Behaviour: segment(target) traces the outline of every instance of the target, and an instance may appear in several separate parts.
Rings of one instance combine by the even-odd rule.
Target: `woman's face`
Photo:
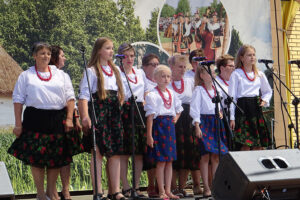
[[[102,59],[106,61],[111,60],[113,57],[113,52],[114,54],[113,47],[113,43],[112,41],[108,41],[104,43],[102,47],[98,52],[100,57],[100,59]]]
[[[134,50],[128,50],[124,52],[123,55],[125,55],[125,58],[122,60],[124,68],[129,69],[127,68],[132,68],[133,64],[134,64],[135,54]]]
[[[159,64],[159,62],[157,58],[152,58],[154,59],[151,59],[147,65],[143,67],[144,69],[144,71],[147,77],[151,77],[149,78],[153,77],[153,73],[155,69]]]
[[[244,66],[251,66],[255,64],[256,62],[256,54],[254,49],[250,48],[248,48],[243,56],[240,57],[240,59]]]
[[[61,50],[60,49],[58,60],[58,66],[56,66],[60,69],[64,67],[66,59],[63,51]]]
[[[33,55],[35,61],[37,66],[43,65],[45,66],[49,64],[51,56],[51,52],[48,48],[44,48],[42,49],[41,49]]]
[[[173,77],[177,79],[181,79],[183,77],[186,70],[186,63],[181,61],[177,61],[174,66],[171,66]]]

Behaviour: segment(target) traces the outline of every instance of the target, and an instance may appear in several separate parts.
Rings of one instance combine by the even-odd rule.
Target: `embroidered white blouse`
[[[213,103],[211,98],[210,97],[214,97],[214,93],[215,94],[213,89],[209,90],[208,89],[208,93],[207,93],[204,87],[202,86],[196,86],[193,92],[192,100],[190,106],[190,115],[193,119],[192,123],[195,124],[195,122],[201,123],[201,120],[200,115],[203,114],[215,114],[215,103]],[[219,88],[217,89],[220,95],[221,95],[220,89]],[[219,104],[219,110],[220,108],[220,102]],[[210,96],[207,94],[209,93],[211,95]]]
[[[130,78],[129,83],[131,87],[133,94],[137,97],[136,101],[139,102],[144,102],[144,95],[147,90],[146,83],[146,77],[143,70],[142,69],[138,69],[135,67],[133,67],[135,74],[132,73],[127,75]],[[125,101],[126,101],[131,97],[131,93],[126,79],[125,74],[123,71],[121,74],[123,85],[125,89]],[[134,83],[135,81],[135,77],[137,78],[137,82],[136,84],[131,82],[130,80],[132,80]]]
[[[44,81],[39,78],[36,71],[34,65],[27,70],[21,73],[18,79],[14,88],[13,95],[13,102],[23,104],[40,109],[51,110],[60,110],[66,106],[67,101],[74,99],[75,100],[74,90],[69,75],[64,72],[53,65],[49,65],[52,75],[51,79],[48,81]],[[42,78],[47,78],[50,76],[50,72],[38,72]]]
[[[251,81],[247,78],[242,69],[238,68],[239,69],[234,70],[231,75],[230,78],[228,91],[230,96],[234,98],[232,99],[236,102],[238,98],[245,97],[252,97],[259,96],[259,92],[261,91],[262,97],[261,95],[262,100],[266,102],[266,107],[269,106],[269,102],[272,96],[272,90],[264,73],[260,71],[254,81]],[[230,109],[230,120],[235,120],[234,113],[235,107],[232,103]],[[254,79],[254,72],[251,72],[247,74],[250,79]]]
[[[169,90],[170,94],[171,94],[172,100],[171,108],[169,109],[167,109],[164,105],[163,99],[162,98],[158,92],[158,91],[155,87],[153,90],[148,93],[145,99],[146,103],[144,107],[144,109],[146,112],[146,117],[152,114],[154,114],[154,119],[158,116],[164,116],[169,115],[175,117],[177,113],[181,113],[183,110],[182,106],[181,105],[181,101],[178,97],[173,90]],[[167,91],[163,92],[162,92],[166,100],[167,99],[168,100],[169,99],[169,95]]]
[[[90,99],[90,97],[88,85],[86,74],[86,72],[84,71],[82,80],[81,80],[79,88],[80,88],[79,100],[80,99],[85,99],[89,101]],[[98,79],[94,67],[91,67],[87,68],[88,75],[91,89],[92,94],[93,93],[97,92],[98,86],[97,88],[98,83]],[[116,82],[116,78],[114,74],[111,76],[109,76],[104,73],[103,72],[104,82],[104,89],[107,90],[111,90],[118,91],[118,87]],[[109,73],[111,73],[111,68],[108,66],[103,66],[104,70],[108,72]],[[121,71],[118,72],[121,74]]]
[[[172,85],[172,81],[168,86],[168,88],[173,90],[177,95],[178,97],[182,102],[182,104],[190,104],[192,97],[192,95],[194,87],[194,80],[191,78],[184,77],[183,79],[184,85],[184,89],[183,93],[180,94],[176,92]],[[176,88],[181,89],[182,85],[181,86],[181,81],[174,81]]]

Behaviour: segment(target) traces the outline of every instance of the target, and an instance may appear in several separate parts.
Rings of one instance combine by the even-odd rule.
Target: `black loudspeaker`
[[[7,172],[6,167],[4,162],[0,162],[0,199],[14,199],[14,194],[13,189],[11,184],[10,179]]]
[[[273,150],[251,151],[230,152],[222,157],[219,165],[216,171],[212,186],[212,196],[217,200],[241,200],[264,199],[270,199],[274,200],[281,199],[300,199],[300,151],[297,149],[290,149],[286,150]]]

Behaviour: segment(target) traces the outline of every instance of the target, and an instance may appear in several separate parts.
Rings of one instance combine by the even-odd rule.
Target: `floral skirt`
[[[37,167],[58,168],[67,165],[72,162],[72,157],[71,152],[72,152],[69,148],[68,142],[67,135],[64,131],[64,125],[63,123],[66,110],[65,109],[59,110],[47,110],[37,109],[33,107],[26,107],[23,116],[23,131],[19,138],[16,138],[8,150],[8,153],[11,154],[22,161],[26,164]]]
[[[235,111],[235,133],[234,142],[251,147],[269,147],[271,140],[270,132],[269,132],[265,121],[263,116],[262,109],[259,105],[260,105],[260,97],[245,97],[237,99],[237,105],[244,111],[243,115],[237,108]]]
[[[198,170],[200,169],[200,159],[201,155],[200,154],[198,140],[196,139],[194,126],[192,124],[192,119],[189,114],[190,109],[190,105],[188,104],[182,104],[182,105],[184,109],[180,116],[180,117],[175,125],[176,139],[177,160],[173,162],[173,169],[177,170],[181,169]]]
[[[172,116],[158,116],[157,118],[153,120],[152,136],[154,141],[154,147],[152,148],[148,147],[147,151],[148,159],[150,159],[150,162],[158,161],[161,162],[166,162],[173,161],[177,159],[176,152],[176,141],[175,128]]]
[[[203,115],[205,114],[201,115],[201,123],[200,127],[202,132],[202,138],[198,138],[199,142],[200,149],[201,155],[206,155],[204,154],[211,153],[218,154],[219,152],[218,138],[217,125],[219,125],[220,131],[220,150],[221,154],[226,154],[228,151],[226,144],[227,144],[226,137],[225,129],[223,123],[221,119],[216,119],[215,115]]]
[[[97,93],[95,93],[92,95],[94,99],[94,104],[97,122],[95,126],[96,139],[96,143],[100,151],[101,155],[105,156],[110,157],[114,155],[121,155],[123,151],[123,127],[121,117],[121,106],[118,99],[117,95],[117,91],[107,91],[108,96],[105,100],[100,100]],[[91,152],[92,146],[92,134],[83,136],[84,144],[84,148],[87,152]],[[92,116],[91,108],[91,104],[89,102],[89,115]]]
[[[123,140],[124,146],[124,150],[123,154],[126,155],[131,155],[132,151],[132,133],[131,112],[131,104],[129,101],[125,102],[122,108],[123,109],[122,118],[123,125],[124,129],[124,136]],[[134,125],[135,130],[134,139],[135,154],[137,155],[141,155],[145,152],[147,147],[146,142],[147,136],[146,127],[144,128],[141,121],[137,110],[136,109],[135,104],[134,107],[134,121],[135,127]],[[146,124],[144,107],[142,102],[137,102],[137,104],[144,122]]]

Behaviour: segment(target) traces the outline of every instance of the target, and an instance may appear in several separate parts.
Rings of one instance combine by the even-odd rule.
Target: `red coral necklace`
[[[168,101],[164,96],[164,95],[158,87],[159,86],[154,87],[157,89],[159,94],[162,98],[164,103],[165,108],[170,109],[172,104],[172,97],[170,92],[166,87],[166,90],[169,96]]]
[[[48,78],[43,78],[39,73],[37,70],[36,64],[35,66],[35,70],[37,75],[40,80],[45,81],[49,81],[52,77],[52,73],[50,68],[48,64],[48,70],[50,74]]]

